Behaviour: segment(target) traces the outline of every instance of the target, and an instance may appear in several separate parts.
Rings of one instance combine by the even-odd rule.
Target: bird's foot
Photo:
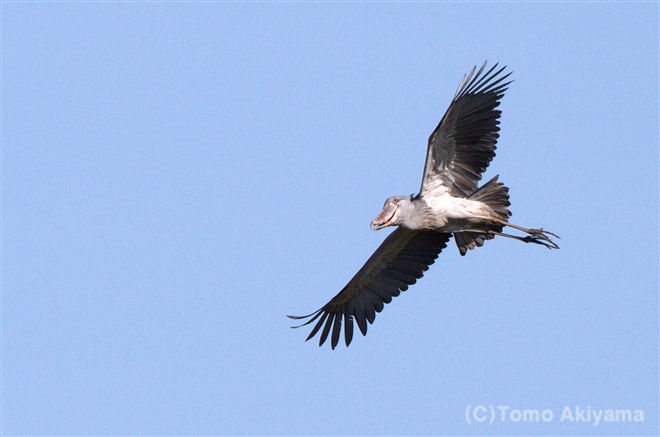
[[[541,229],[529,229],[528,232],[530,234],[538,237],[545,240],[549,240],[549,237],[545,234],[548,234],[556,238],[561,239],[559,236],[549,231],[543,230],[545,229],[539,228]]]
[[[551,240],[551,239],[547,234],[555,237],[560,239],[560,237],[548,231],[544,231],[543,229],[530,229],[527,231],[530,235],[522,238],[522,240],[527,243],[533,243],[542,245],[550,249],[559,249],[559,246]]]

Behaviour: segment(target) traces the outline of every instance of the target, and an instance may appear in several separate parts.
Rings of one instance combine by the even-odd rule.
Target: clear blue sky
[[[659,3],[309,3],[17,2],[2,4],[2,432],[7,435],[346,434],[529,435],[652,435],[658,433],[658,184]],[[323,305],[343,287],[390,231],[368,229],[387,196],[418,191],[428,137],[448,105],[462,75],[485,60],[507,64],[515,80],[504,97],[497,155],[484,178],[497,174],[510,188],[514,224],[549,229],[562,237],[559,252],[498,238],[461,258],[452,241],[423,279],[384,308],[365,338],[358,334],[349,348],[304,343],[308,329],[291,330],[286,314],[308,314]],[[626,409],[643,412],[643,422],[580,422],[574,408],[590,411]],[[518,410],[552,411],[552,421],[514,422]],[[476,416],[495,410],[494,423],[465,420]],[[561,417],[568,406],[574,421]]]

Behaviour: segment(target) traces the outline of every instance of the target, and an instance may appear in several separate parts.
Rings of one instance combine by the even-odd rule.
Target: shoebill
[[[293,319],[310,319],[295,328],[316,322],[307,339],[314,337],[320,331],[319,347],[330,337],[333,350],[338,344],[343,323],[346,346],[352,342],[354,320],[363,336],[367,333],[367,323],[372,324],[377,313],[397,295],[419,280],[453,236],[461,256],[496,236],[512,238],[527,243],[535,243],[551,249],[559,249],[549,236],[560,237],[542,229],[529,229],[510,223],[508,188],[501,183],[496,176],[479,188],[478,183],[495,154],[501,111],[496,109],[511,81],[506,81],[510,74],[503,74],[505,67],[496,70],[497,64],[484,73],[486,66],[485,62],[475,75],[476,67],[462,79],[448,109],[429,139],[420,193],[414,196],[395,196],[387,199],[381,211],[371,223],[371,229],[376,230],[391,226],[398,226],[377,249],[367,262],[338,294],[319,310],[306,316],[287,316]],[[502,232],[506,226],[522,232],[523,237]]]

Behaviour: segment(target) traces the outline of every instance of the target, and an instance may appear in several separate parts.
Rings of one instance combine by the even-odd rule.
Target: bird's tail
[[[503,220],[507,221],[511,214],[507,207],[510,206],[508,188],[504,184],[498,181],[498,175],[492,178],[492,179],[468,196],[468,199],[485,203]]]
[[[508,188],[498,181],[498,176],[496,176],[468,196],[468,199],[482,202],[488,205],[503,221],[507,221],[511,214],[508,208],[510,204],[508,192]],[[477,247],[481,247],[486,240],[494,239],[494,235],[467,231],[469,232],[458,232],[454,234],[456,243],[461,255],[465,255],[467,251]],[[493,224],[490,230],[497,232],[501,232],[503,226],[499,225]]]

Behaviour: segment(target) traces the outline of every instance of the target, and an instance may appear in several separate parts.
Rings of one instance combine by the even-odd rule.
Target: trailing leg
[[[497,218],[490,218],[495,222],[500,224],[503,226],[508,226],[526,233],[529,234],[525,237],[518,237],[507,234],[492,232],[493,234],[505,236],[523,241],[523,242],[541,244],[552,249],[558,249],[559,247],[549,236],[561,239],[558,235],[540,228],[541,229],[534,229],[526,228],[510,223],[507,221]]]
[[[517,236],[500,232],[490,231],[490,234],[515,239],[527,243],[533,243],[545,246],[549,249],[559,249],[559,246],[552,241],[547,236],[543,235],[543,238],[533,235],[528,235],[524,237]]]

